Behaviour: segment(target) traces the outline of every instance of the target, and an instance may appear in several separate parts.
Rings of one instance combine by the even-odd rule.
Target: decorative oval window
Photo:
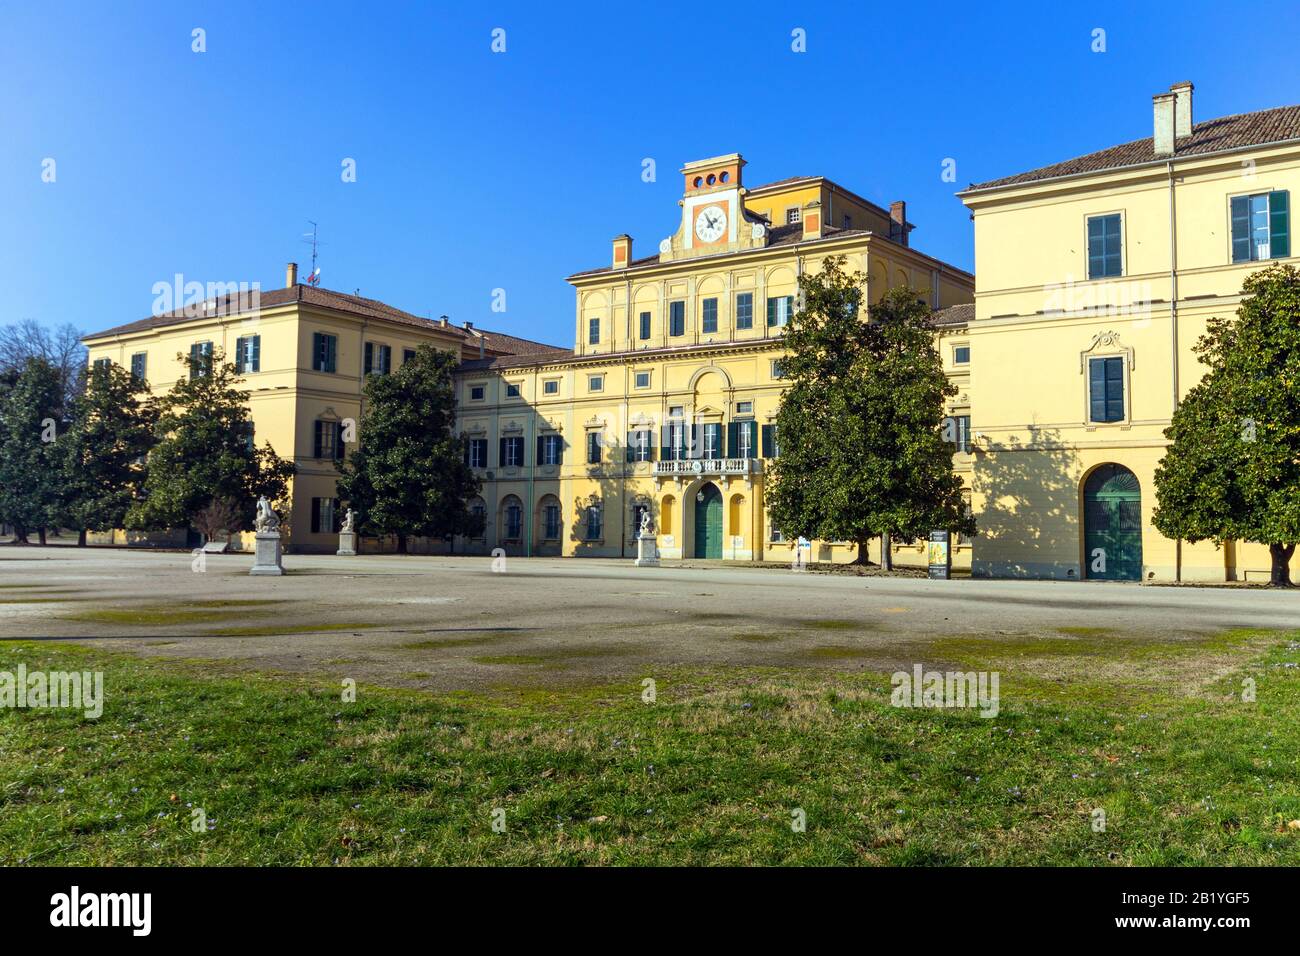
[[[699,188],[703,183],[703,178],[697,176],[693,182],[694,187]]]
[[[724,171],[720,174],[719,178],[722,183],[727,183],[730,178],[729,172]]]

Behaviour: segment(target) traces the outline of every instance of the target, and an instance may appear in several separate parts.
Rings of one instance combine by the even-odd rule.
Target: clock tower
[[[767,227],[763,220],[745,210],[742,172],[745,162],[738,152],[688,163],[680,170],[684,178],[684,194],[679,204],[683,212],[678,232],[660,243],[660,262],[766,246]]]

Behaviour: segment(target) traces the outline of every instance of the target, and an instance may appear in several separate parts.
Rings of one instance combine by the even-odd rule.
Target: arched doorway
[[[694,554],[695,558],[722,559],[723,504],[721,491],[710,481],[701,486],[695,496],[695,549]]]
[[[1128,469],[1116,464],[1106,464],[1095,469],[1087,478],[1084,489],[1085,575],[1088,579],[1111,580],[1140,580],[1142,571],[1142,530],[1140,486],[1136,476]]]

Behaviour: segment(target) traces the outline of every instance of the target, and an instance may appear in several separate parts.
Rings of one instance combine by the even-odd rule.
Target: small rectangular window
[[[718,302],[717,298],[710,297],[702,301],[701,329],[702,333],[708,334],[717,332],[717,324]]]
[[[743,401],[736,404],[736,414],[741,415],[749,415],[753,413],[753,401]]]
[[[587,432],[587,464],[599,464],[601,460],[601,432]]]
[[[468,446],[468,463],[471,468],[486,468],[487,446],[487,439],[483,438],[469,439]]]
[[[1267,193],[1232,197],[1230,203],[1232,262],[1238,262],[1290,257],[1289,230],[1289,191],[1281,190]]]
[[[337,336],[323,333],[313,333],[313,370],[328,373],[336,373]]]
[[[470,389],[470,397],[472,401],[482,401],[485,397],[485,386],[481,385],[473,385]]]
[[[639,338],[642,340],[648,340],[651,336],[651,312],[641,312],[639,316]]]
[[[506,396],[509,398],[516,398],[520,397],[520,387],[518,383],[507,383],[506,388]]]
[[[685,333],[685,301],[675,301],[670,303],[669,335],[673,337],[683,336]]]
[[[844,214],[842,222],[844,230],[848,230],[852,229],[852,217],[848,214]]]
[[[767,327],[784,327],[788,323],[793,307],[793,295],[773,297],[767,298]]]
[[[600,540],[602,531],[601,508],[597,505],[587,507],[586,514],[586,539],[592,541]]]
[[[403,365],[410,362],[415,359],[417,353],[415,349],[405,348],[403,351]]]
[[[589,320],[589,330],[588,343],[594,345],[599,344],[600,340],[600,318],[593,318]]]
[[[147,359],[147,353],[142,352],[131,355],[131,373],[137,380],[143,382],[146,380]]]
[[[796,206],[786,209],[786,224],[796,224],[801,222],[801,215],[800,208]]]
[[[331,498],[313,497],[312,502],[312,511],[310,525],[311,533],[337,533],[337,499]]]
[[[97,359],[92,362],[92,367],[96,369],[109,369],[112,365],[112,360],[108,358],[100,358],[102,359]]]
[[[1104,423],[1122,421],[1125,417],[1124,378],[1123,357],[1107,357],[1089,359],[1089,395],[1090,421]]]
[[[954,348],[953,357],[954,364],[969,364],[970,358],[970,346],[958,346]]]
[[[192,367],[190,371],[190,378],[194,379],[210,370],[213,346],[211,341],[192,343],[189,356],[200,363],[197,368]]]
[[[562,454],[563,442],[560,435],[546,435],[541,437],[541,465],[556,466],[562,464]]]
[[[781,360],[772,360],[771,365],[771,377],[774,379],[783,379],[785,376],[785,372]]]
[[[548,380],[543,383],[544,393],[546,395],[557,395],[559,392],[559,388],[560,384],[559,380]]]
[[[341,438],[341,422],[317,419],[314,425],[314,459],[341,460],[343,456],[343,450]]]
[[[603,390],[603,375],[593,375],[589,377],[588,384],[590,392],[599,392]]]
[[[945,420],[945,440],[950,440],[954,446],[955,451],[963,453],[970,453],[970,415],[959,415],[950,417]]]
[[[364,374],[371,374],[386,375],[391,371],[391,346],[368,342],[364,345]]]
[[[1121,235],[1121,214],[1109,214],[1109,215],[1089,217],[1087,221],[1088,255],[1088,279],[1117,277],[1122,275]]]
[[[635,387],[639,389],[649,388],[651,384],[651,372],[637,372],[635,375]]]
[[[502,467],[520,467],[524,466],[523,453],[523,445],[524,439],[520,437],[507,437],[501,439],[500,463]]]
[[[737,330],[753,329],[753,293],[739,293],[736,298],[736,326]]]
[[[260,335],[254,335],[237,338],[235,351],[237,369],[242,374],[259,372],[260,368]]]

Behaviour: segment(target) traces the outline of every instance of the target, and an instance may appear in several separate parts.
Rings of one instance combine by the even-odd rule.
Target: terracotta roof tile
[[[1300,139],[1300,106],[1289,106],[1215,119],[1195,124],[1191,135],[1176,140],[1174,159],[1215,153]],[[965,192],[1031,183],[1068,176],[1105,171],[1167,160],[1155,155],[1152,136],[1119,145],[1033,170],[969,186]]]

